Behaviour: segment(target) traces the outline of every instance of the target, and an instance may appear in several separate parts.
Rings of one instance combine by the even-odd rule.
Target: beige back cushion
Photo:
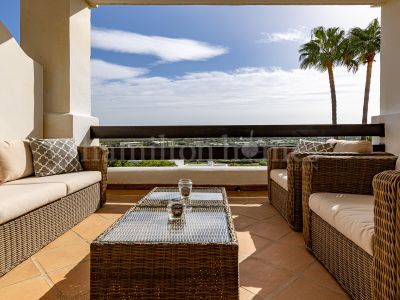
[[[371,143],[371,142],[363,140],[353,140],[355,141],[339,140],[331,139],[326,142],[331,143],[335,143],[335,146],[333,152],[347,152],[368,153],[372,153],[373,151],[373,147]]]
[[[28,141],[18,140],[13,141],[0,141],[0,184],[9,181],[16,180],[20,178],[26,177],[34,174],[33,168],[32,155],[30,145]]]
[[[396,163],[395,170],[400,171],[400,155],[399,155]]]

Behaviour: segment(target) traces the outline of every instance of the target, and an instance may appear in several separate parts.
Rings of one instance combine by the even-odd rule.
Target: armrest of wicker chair
[[[106,201],[107,176],[108,160],[108,156],[109,150],[105,147],[98,146],[82,147],[78,147],[80,159],[82,165],[84,170],[89,171],[100,171],[102,176],[101,185],[100,184],[101,190],[101,200],[102,206]]]
[[[385,171],[375,176],[373,181],[374,197],[374,237],[373,252],[374,254],[372,272],[372,292],[375,299],[400,299],[400,171]]]
[[[363,156],[392,156],[394,155],[386,152],[363,153],[349,152],[328,152],[324,153],[318,152],[292,152],[287,155],[287,165],[288,187],[288,198],[287,219],[290,225],[299,230],[301,230],[301,224],[304,223],[295,216],[298,215],[302,215],[301,211],[302,209],[302,171],[303,159],[311,155],[336,156],[350,156],[354,157]]]
[[[271,170],[276,169],[286,169],[287,167],[287,160],[288,154],[294,151],[294,147],[271,147],[267,149],[268,167],[268,185],[270,188],[270,182],[271,178],[270,176]],[[268,197],[271,198],[270,189],[269,187],[268,190]]]
[[[312,155],[303,159],[302,188],[303,220],[303,232],[306,245],[311,247],[310,226],[310,211],[308,203],[310,195],[317,192],[343,193],[369,195],[373,194],[372,182],[375,175],[386,170],[394,170],[397,157],[393,156],[332,156]]]

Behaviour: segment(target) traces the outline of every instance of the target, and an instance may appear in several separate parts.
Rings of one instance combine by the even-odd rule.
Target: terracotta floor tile
[[[240,288],[239,291],[239,299],[242,300],[260,300],[263,298],[261,297],[256,295],[250,292],[243,288]]]
[[[247,227],[246,230],[251,232],[253,234],[259,235],[259,236],[273,240],[278,240],[284,236],[292,231],[287,225],[281,224],[270,223],[267,221],[262,221],[255,223]]]
[[[249,205],[262,204],[266,203],[266,198],[262,197],[229,197],[228,195],[228,200],[229,204],[234,204]]]
[[[241,231],[245,229],[248,226],[257,222],[257,220],[253,218],[242,215],[238,214],[240,215],[235,215],[233,219],[236,232],[237,231]]]
[[[106,204],[94,214],[101,216],[105,218],[114,220],[119,218],[129,210],[132,206],[133,205],[127,204]]]
[[[264,297],[276,290],[291,280],[292,276],[289,272],[277,269],[270,265],[266,264],[259,260],[253,258],[249,258],[240,263],[240,285],[247,290],[261,297]]]
[[[69,299],[78,296],[82,297],[87,296],[89,297],[90,289],[90,261],[85,261],[75,266],[72,270],[68,268],[61,269],[50,273],[48,275],[57,288],[63,295]]]
[[[239,261],[242,261],[248,257],[252,255],[255,255],[263,249],[273,243],[272,241],[256,236],[252,236],[250,232],[246,231],[248,232],[237,232],[237,235],[239,243]]]
[[[275,215],[269,218],[268,217],[268,222],[273,224],[280,225],[290,228],[290,227],[285,219],[277,212]],[[291,231],[292,232],[293,232],[292,228]]]
[[[42,266],[47,273],[55,270],[67,267],[73,268],[76,265],[85,260],[89,259],[90,252],[90,248],[89,244],[85,243],[80,243],[82,244],[77,244],[60,247],[47,251],[40,251],[32,257]]]
[[[254,219],[260,220],[264,220],[276,215],[277,211],[273,207],[268,204],[261,204],[263,205],[255,206],[246,206],[242,209],[240,210],[239,214],[248,216]]]
[[[71,229],[84,239],[89,242],[93,241],[95,239],[102,233],[112,224],[115,222],[111,219],[107,219],[95,214],[93,214],[84,220],[73,228]]]
[[[82,238],[77,235],[77,234],[70,230],[65,233],[39,251],[44,251],[51,250],[58,247],[61,247],[69,245],[80,244],[85,243],[86,242],[82,240]]]
[[[274,299],[289,300],[287,299],[296,300],[322,300],[320,299],[329,300],[349,300],[350,298],[346,295],[335,291],[331,289],[320,286],[309,281],[304,279],[298,279],[290,285]]]
[[[315,282],[338,291],[343,292],[343,290],[341,287],[334,278],[319,262],[316,262],[313,264],[307,269],[305,271],[302,275],[303,278],[310,281],[311,282]]]
[[[0,288],[23,281],[28,279],[32,279],[33,278],[41,275],[40,271],[37,269],[35,265],[31,259],[28,259],[0,278]]]
[[[305,247],[304,241],[303,234],[299,232],[296,232],[292,231],[292,232],[286,235],[279,240],[280,243],[292,246]]]
[[[263,261],[271,264],[277,267],[285,269],[292,272],[300,272],[304,270],[313,263],[315,259],[305,248],[295,247],[289,247],[286,245],[280,243],[276,243],[256,254],[254,257]]]
[[[267,190],[257,191],[236,191],[228,190],[227,193],[228,198],[233,197],[249,198],[258,197],[262,197],[266,202],[267,192],[268,194]]]
[[[55,290],[50,287],[46,280],[40,277],[38,277],[33,279],[25,281],[0,289],[0,300],[33,300],[37,299],[44,300],[48,300],[59,299],[58,295]]]
[[[239,215],[242,210],[246,208],[246,206],[242,205],[230,205],[230,208],[232,215]]]

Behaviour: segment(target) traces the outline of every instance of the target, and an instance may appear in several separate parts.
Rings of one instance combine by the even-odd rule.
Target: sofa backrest
[[[372,153],[373,151],[373,147],[371,142],[364,140],[354,140],[350,141],[346,140],[339,140],[331,139],[326,142],[331,143],[335,143],[335,148],[334,146],[333,152],[348,152],[367,153]]]
[[[9,181],[15,180],[35,174],[34,173],[31,148],[28,140],[12,140],[10,141],[0,141],[0,184]]]

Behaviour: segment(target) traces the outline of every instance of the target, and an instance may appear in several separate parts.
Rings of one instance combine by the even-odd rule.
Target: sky
[[[101,6],[92,10],[92,114],[99,117],[101,125],[178,125],[229,124],[293,124],[330,123],[331,111],[328,75],[314,70],[299,70],[298,48],[309,40],[312,28],[318,26],[338,26],[347,30],[355,26],[364,27],[373,19],[380,16],[380,9],[367,6]],[[341,68],[334,69],[338,102],[338,123],[360,123],[366,70],[363,66],[355,75]],[[7,0],[0,3],[0,18],[18,40],[19,36],[18,1]],[[373,68],[370,107],[370,115],[379,115],[379,56]]]

